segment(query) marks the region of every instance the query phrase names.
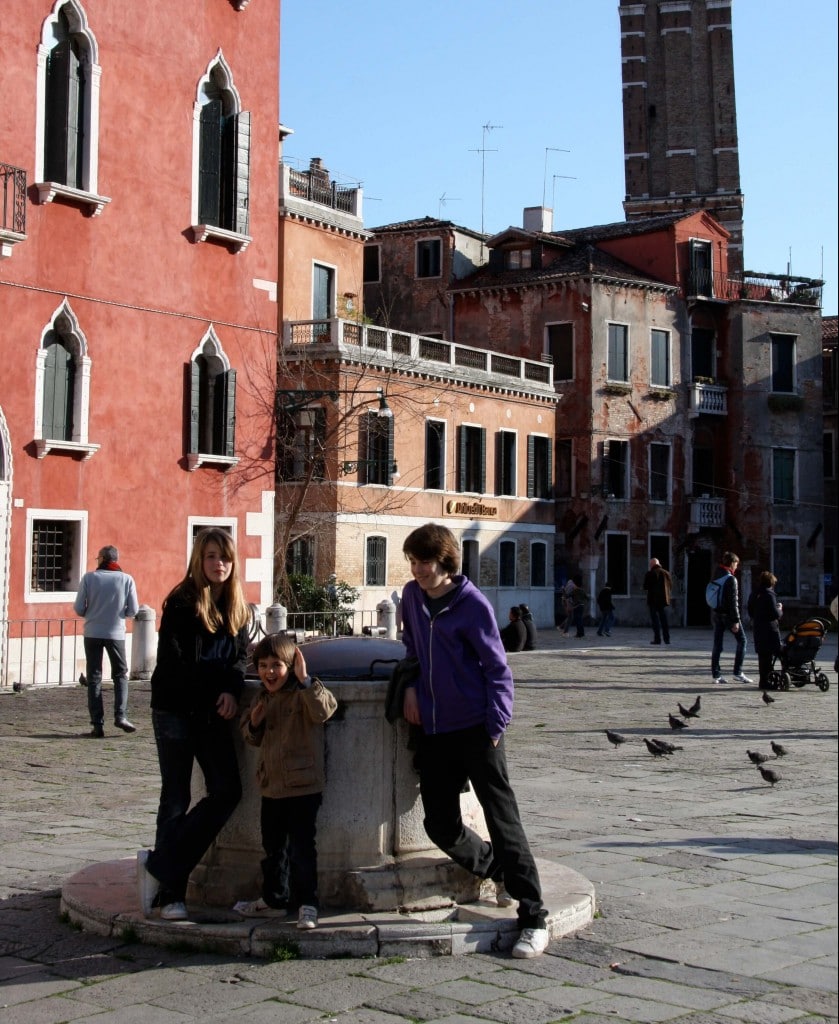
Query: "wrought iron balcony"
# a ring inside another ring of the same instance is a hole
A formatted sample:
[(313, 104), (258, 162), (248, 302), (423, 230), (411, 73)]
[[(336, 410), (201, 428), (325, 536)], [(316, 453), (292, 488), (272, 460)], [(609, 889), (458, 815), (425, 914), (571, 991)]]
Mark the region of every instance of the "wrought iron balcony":
[(768, 274), (745, 271), (740, 275), (730, 276), (708, 270), (690, 272), (687, 280), (686, 293), (691, 297), (713, 299), (724, 301), (747, 300), (796, 304), (821, 307), (824, 282), (818, 279)]
[(328, 175), (317, 162), (313, 161), (309, 170), (301, 171), (284, 164), (280, 168), (280, 202), (286, 205), (293, 205), (295, 200), (309, 202), (355, 218), (361, 218), (361, 189), (339, 186), (336, 181), (330, 180)]
[(9, 256), (14, 243), (26, 239), (26, 171), (5, 163), (0, 163), (0, 258)]

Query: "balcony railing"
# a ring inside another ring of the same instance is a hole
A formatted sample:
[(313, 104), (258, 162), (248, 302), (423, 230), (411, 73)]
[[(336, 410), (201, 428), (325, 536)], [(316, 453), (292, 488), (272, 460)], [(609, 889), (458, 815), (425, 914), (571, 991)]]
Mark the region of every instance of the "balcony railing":
[(395, 357), (397, 367), (408, 361), (434, 363), (443, 366), (459, 367), (472, 372), (489, 374), (547, 388), (553, 388), (553, 363), (508, 356), (444, 340), (415, 335), (337, 318), (326, 321), (287, 321), (284, 326), (283, 344), (286, 355), (305, 354), (306, 347), (325, 344), (340, 350), (349, 346), (372, 350), (385, 356)]
[(787, 303), (821, 307), (823, 280), (783, 275), (761, 274), (747, 271), (740, 275), (730, 276), (708, 270), (690, 272), (686, 291), (689, 296), (718, 299), (727, 301), (746, 300)]
[(689, 393), (690, 404), (689, 414), (693, 416), (704, 414), (719, 415), (723, 416), (727, 415), (727, 389), (724, 385), (703, 383), (695, 381), (690, 384)]
[(322, 175), (308, 171), (301, 171), (284, 164), (281, 168), (280, 189), (281, 198), (300, 199), (356, 217), (360, 217), (360, 189), (339, 186), (334, 180), (324, 179)]
[(0, 256), (6, 257), (10, 255), (13, 244), (24, 239), (26, 230), (26, 171), (5, 163), (0, 163)]
[(712, 498), (707, 495), (700, 498), (690, 500), (690, 522), (692, 526), (701, 527), (722, 527), (724, 523), (725, 501), (720, 498)]

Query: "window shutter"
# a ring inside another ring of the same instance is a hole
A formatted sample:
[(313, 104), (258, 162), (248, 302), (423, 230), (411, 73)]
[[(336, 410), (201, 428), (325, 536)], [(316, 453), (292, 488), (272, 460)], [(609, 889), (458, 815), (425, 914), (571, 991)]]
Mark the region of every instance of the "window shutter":
[(458, 456), (457, 479), (457, 490), (462, 493), (466, 490), (467, 468), (468, 434), (466, 427), (458, 426)]
[(535, 440), (533, 436), (528, 436), (527, 441), (527, 497), (532, 499), (535, 495)]
[(232, 369), (226, 372), (223, 391), (225, 395), (224, 424), (224, 456), (231, 457), (235, 456), (235, 432), (236, 410), (235, 406), (236, 392), (236, 370)]
[(190, 416), (189, 423), (189, 443), (188, 452), (196, 455), (199, 451), (200, 403), (200, 368), (197, 362), (191, 361), (188, 365), (188, 379)]
[(486, 428), (479, 428), (478, 434), (479, 448), (479, 493), (486, 494)]
[(65, 348), (58, 335), (53, 332), (49, 338), (44, 368), (44, 380), (42, 434), (44, 438), (59, 440), (72, 440), (73, 424), (72, 420), (73, 406), (74, 366), (72, 354)]
[(386, 464), (384, 468), (383, 480), (389, 486), (393, 486), (393, 469), (395, 458), (394, 433), (394, 422), (392, 417), (385, 419), (386, 429), (385, 447), (386, 453)]
[(236, 141), (234, 166), (233, 171), (235, 176), (234, 187), (233, 220), (232, 230), (247, 235), (249, 226), (249, 190), (251, 127), (251, 112), (240, 112), (235, 118), (235, 137)]
[(79, 130), (81, 91), (81, 73), (80, 62), (69, 39), (64, 39), (50, 53), (47, 60), (46, 87), (45, 154), (45, 175), (47, 180), (78, 188), (82, 187), (80, 176), (82, 148)]
[(200, 118), (199, 194), (199, 222), (220, 227), (221, 163), (221, 129), (222, 107), (221, 100), (213, 100), (202, 107)]
[(553, 438), (549, 437), (545, 439), (545, 492), (539, 496), (548, 499), (553, 498)]

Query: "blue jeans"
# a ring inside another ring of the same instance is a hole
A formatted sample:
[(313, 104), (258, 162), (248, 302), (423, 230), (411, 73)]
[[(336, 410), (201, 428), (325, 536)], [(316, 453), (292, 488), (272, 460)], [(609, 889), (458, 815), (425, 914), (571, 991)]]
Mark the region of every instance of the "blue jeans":
[(103, 652), (107, 651), (109, 659), (114, 689), (114, 722), (126, 720), (128, 696), (128, 673), (124, 640), (84, 637), (84, 647), (86, 659), (86, 670), (88, 706), (91, 724), (95, 727), (104, 726), (104, 708), (102, 694), (102, 676)]
[[(233, 722), (222, 719), (214, 710), (190, 714), (153, 710), (152, 717), (161, 775), (161, 792), (157, 820), (155, 848), (149, 855), (147, 869), (162, 885), (170, 902), (184, 900), (190, 874), (237, 806), (242, 794), (239, 768), (233, 741)], [(191, 808), (191, 782), (194, 761), (198, 764), (204, 776), (206, 795)]]
[[(712, 678), (718, 678), (721, 674), (720, 664), (723, 642), (726, 632), (731, 632), (725, 615), (715, 614), (713, 646), (712, 653)], [(741, 674), (746, 648), (746, 638), (742, 622), (737, 632), (733, 634), (736, 646), (735, 651), (733, 672), (735, 676)]]
[(614, 610), (610, 610), (603, 613), (596, 633), (601, 636), (610, 633), (615, 620), (616, 614)]
[(262, 845), (266, 855), (261, 864), (263, 875), (262, 895), (268, 905), (277, 908), (283, 907), (294, 912), (304, 905), (318, 908), (316, 833), (316, 817), (322, 801), (322, 793), (281, 798), (262, 797), (260, 817)]
[[(419, 736), (416, 761), (420, 776), (420, 789), (424, 812), (424, 827), (430, 839), (456, 863), (476, 876), (504, 882), (505, 888), (518, 903), (518, 919), (520, 928), (544, 928), (547, 912), (542, 903), (539, 875), (520, 818), (516, 800), (509, 781), (503, 736), (494, 747), (483, 725), (452, 732)], [(490, 836), (489, 843), (464, 824), (461, 813), (461, 791), (468, 779), (484, 812)]]

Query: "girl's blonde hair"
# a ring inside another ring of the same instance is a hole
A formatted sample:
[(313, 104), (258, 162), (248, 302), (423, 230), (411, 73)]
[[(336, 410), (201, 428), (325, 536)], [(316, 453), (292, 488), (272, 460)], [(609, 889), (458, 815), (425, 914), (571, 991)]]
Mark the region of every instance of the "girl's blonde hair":
[[(200, 530), (195, 537), (186, 576), (169, 594), (166, 601), (175, 594), (183, 595), (194, 599), (196, 615), (207, 630), (214, 633), (222, 629), (234, 636), (249, 620), (251, 613), (241, 585), (238, 557), (233, 539), (227, 531), (217, 527), (208, 527)], [(205, 552), (209, 544), (216, 544), (225, 560), (231, 561), (231, 573), (222, 585), (218, 601), (213, 598), (210, 582), (204, 573), (203, 564)]]

